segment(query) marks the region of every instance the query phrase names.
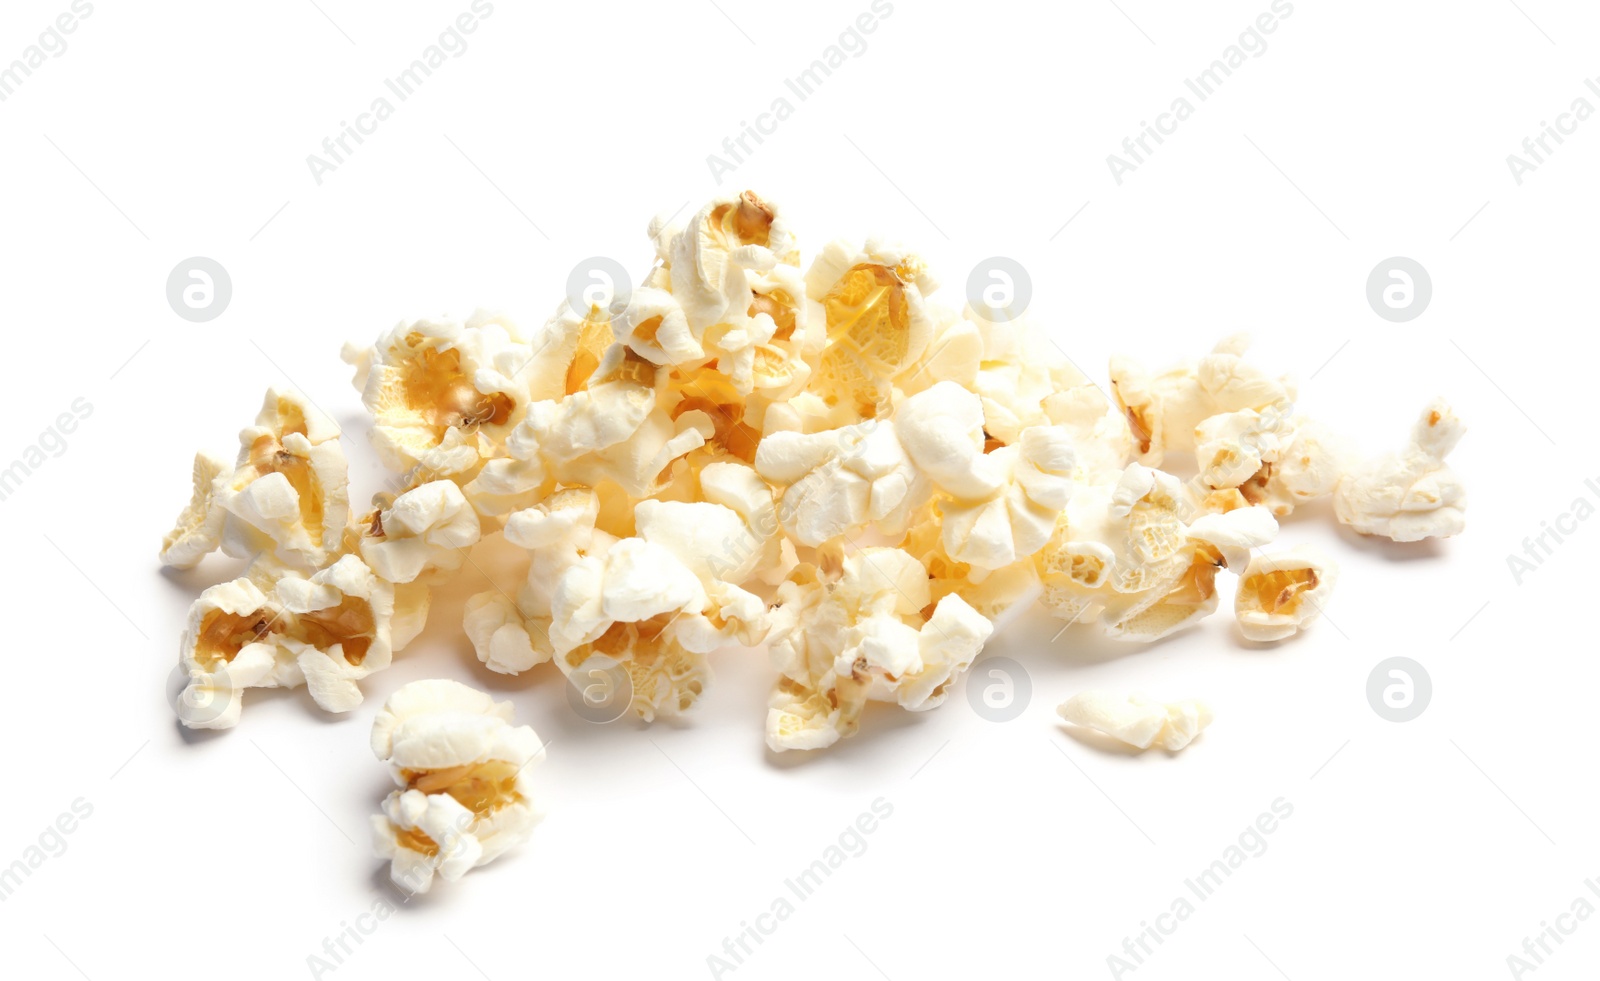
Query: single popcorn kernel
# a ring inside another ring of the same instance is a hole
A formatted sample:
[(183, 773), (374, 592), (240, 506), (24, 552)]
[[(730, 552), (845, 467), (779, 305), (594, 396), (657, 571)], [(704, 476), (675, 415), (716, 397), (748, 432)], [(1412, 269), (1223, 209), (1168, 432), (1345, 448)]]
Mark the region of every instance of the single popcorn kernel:
[(1141, 750), (1158, 745), (1172, 753), (1187, 747), (1213, 720), (1211, 709), (1198, 699), (1164, 704), (1138, 694), (1119, 696), (1103, 691), (1088, 691), (1074, 696), (1058, 706), (1058, 715), (1072, 724), (1094, 730)]
[(1260, 642), (1278, 641), (1292, 636), (1316, 620), (1330, 597), (1337, 578), (1337, 568), (1310, 546), (1302, 546), (1285, 553), (1255, 556), (1242, 574), (1236, 595), (1235, 614), (1241, 632), (1248, 640)]
[(396, 787), (373, 820), (377, 856), (390, 860), (391, 881), (411, 893), (428, 893), (436, 876), (454, 882), (471, 869), (488, 863), (527, 839), (541, 815), (534, 809), (527, 770), (546, 756), (543, 745), (530, 726), (513, 727), (511, 702), (494, 703), (488, 695), (451, 680), (431, 680), (408, 683), (392, 694), (374, 719), (370, 743), (377, 758), (388, 765)]

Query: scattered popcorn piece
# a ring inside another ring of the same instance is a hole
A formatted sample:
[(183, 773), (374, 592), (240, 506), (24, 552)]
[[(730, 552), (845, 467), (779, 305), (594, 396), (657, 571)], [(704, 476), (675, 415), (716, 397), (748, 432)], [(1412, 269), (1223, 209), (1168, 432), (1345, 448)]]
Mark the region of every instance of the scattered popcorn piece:
[(1285, 378), (1273, 378), (1242, 359), (1250, 339), (1242, 333), (1225, 339), (1201, 361), (1184, 363), (1152, 377), (1129, 358), (1113, 358), (1110, 371), (1113, 391), (1135, 434), (1141, 464), (1160, 466), (1167, 452), (1194, 450), (1198, 424), (1218, 414), (1248, 409), (1263, 410), (1276, 404), (1295, 401), (1295, 387)]
[(164, 537), (160, 559), (165, 566), (188, 570), (220, 545), (225, 514), (217, 501), (216, 486), (231, 475), (232, 467), (222, 458), (201, 452), (196, 454), (193, 467), (193, 495), (191, 501), (180, 514), (173, 530)]
[(754, 460), (756, 471), (767, 480), (785, 487), (778, 512), (784, 529), (797, 544), (814, 547), (842, 538), (857, 538), (869, 524), (878, 523), (887, 533), (903, 528), (912, 507), (928, 492), (927, 483), (900, 444), (894, 427), (872, 418), (857, 424), (810, 434), (777, 431), (761, 441)]
[(477, 514), (456, 484), (447, 480), (436, 480), (408, 490), (371, 513), (358, 531), (357, 550), (372, 570), (391, 583), (410, 583), (428, 574), (432, 577), (459, 569), (465, 560), (466, 550), (480, 539), (480, 523)]
[(1190, 744), (1212, 721), (1212, 712), (1204, 702), (1193, 699), (1165, 704), (1137, 694), (1122, 696), (1103, 691), (1093, 690), (1074, 695), (1058, 707), (1058, 714), (1069, 723), (1095, 730), (1142, 750), (1158, 745), (1170, 751), (1178, 751)]
[(923, 262), (900, 246), (869, 240), (862, 251), (853, 252), (849, 245), (836, 241), (825, 246), (806, 275), (807, 292), (812, 304), (811, 315), (826, 326), (827, 341), (814, 381), (824, 403), (848, 414), (843, 423), (874, 417), (892, 392), (892, 379), (920, 359), (933, 335), (934, 323), (923, 298), (937, 287)]
[(519, 422), (530, 398), (523, 375), (530, 355), (518, 349), (502, 325), (493, 321), (473, 326), (452, 319), (422, 320), (397, 325), (369, 349), (345, 348), (345, 359), (354, 365), (363, 402), (373, 416), (372, 443), (386, 465), (398, 472), (416, 471), (427, 479), (470, 472), (493, 453), (493, 446)]
[(1402, 543), (1451, 536), (1463, 531), (1466, 495), (1463, 483), (1444, 461), (1466, 430), (1444, 399), (1436, 399), (1427, 406), (1413, 429), (1408, 445), (1401, 453), (1388, 455), (1350, 472), (1339, 483), (1333, 497), (1338, 520), (1363, 534), (1380, 535)]
[(1293, 439), (1273, 457), (1264, 457), (1263, 467), (1238, 487), (1250, 503), (1268, 507), (1275, 516), (1283, 517), (1293, 512), (1295, 508), (1315, 500), (1330, 497), (1348, 468), (1351, 455), (1348, 441), (1313, 420), (1295, 419)]
[(287, 626), (280, 606), (272, 602), (250, 578), (242, 578), (207, 588), (191, 607), (180, 646), (180, 666), (188, 675), (187, 685), (177, 704), (179, 719), (186, 727), (200, 729), (232, 728), (239, 722), (244, 688), (293, 686), (304, 681), (293, 657), (278, 641)]
[(1242, 634), (1250, 641), (1267, 642), (1286, 639), (1308, 626), (1317, 619), (1331, 594), (1337, 579), (1337, 567), (1311, 546), (1300, 546), (1287, 552), (1255, 556), (1241, 575), (1235, 599), (1235, 614)]
[(637, 537), (619, 539), (603, 550), (585, 556), (564, 572), (551, 597), (552, 619), (550, 635), (558, 667), (568, 675), (580, 670), (590, 657), (599, 654), (626, 667), (632, 686), (632, 710), (647, 722), (659, 713), (673, 715), (683, 712), (701, 695), (710, 676), (704, 649), (692, 650), (683, 643), (700, 635), (696, 629), (678, 621), (700, 615), (712, 608), (712, 601), (696, 574), (669, 550)]
[(244, 688), (306, 686), (317, 705), (330, 713), (348, 712), (363, 700), (357, 682), (390, 665), (393, 651), (394, 587), (378, 577), (354, 555), (347, 555), (308, 578), (294, 571), (255, 565), (245, 577), (208, 588), (192, 606), (180, 648), (180, 664), (190, 679), (178, 707), (180, 719), (190, 728), (228, 728), (238, 723)]
[(192, 499), (163, 541), (162, 563), (179, 568), (191, 568), (218, 546), (231, 557), (253, 560), (263, 554), (281, 565), (308, 571), (317, 570), (339, 554), (348, 514), (347, 472), (337, 427), (297, 392), (269, 388), (255, 425), (240, 431), (241, 450), (234, 467), (206, 453), (196, 454)]
[(388, 765), (396, 786), (373, 819), (377, 856), (389, 860), (391, 881), (411, 893), (428, 893), (436, 876), (451, 882), (527, 840), (541, 815), (534, 809), (529, 767), (545, 758), (544, 746), (531, 726), (512, 726), (513, 710), (511, 702), (494, 702), (489, 695), (448, 679), (411, 682), (395, 691), (374, 718), (370, 744), (377, 758)]
[(773, 751), (823, 748), (856, 731), (867, 700), (894, 702), (916, 712), (942, 703), (952, 681), (972, 663), (993, 630), (992, 624), (953, 593), (932, 604), (927, 571), (913, 556), (897, 548), (866, 548), (845, 558), (837, 579), (823, 580), (814, 566), (800, 565), (778, 591), (779, 605), (773, 612), (769, 651), (782, 676), (768, 706), (767, 743)]
[(1201, 513), (1186, 522), (1188, 497), (1174, 476), (1133, 463), (1112, 483), (1105, 481), (1078, 489), (1066, 503), (1050, 540), (1036, 559), (1044, 589), (1043, 603), (1052, 614), (1071, 623), (1093, 615), (1109, 637), (1132, 641), (1155, 641), (1195, 623), (1217, 609), (1216, 570), (1245, 565), (1250, 550), (1272, 541), (1278, 526), (1266, 509), (1244, 506), (1218, 513)]

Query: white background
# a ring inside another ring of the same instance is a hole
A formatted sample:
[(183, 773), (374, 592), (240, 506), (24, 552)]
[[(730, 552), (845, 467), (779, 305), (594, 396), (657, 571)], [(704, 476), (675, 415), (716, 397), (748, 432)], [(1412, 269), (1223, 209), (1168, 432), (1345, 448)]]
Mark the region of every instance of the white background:
[[(162, 573), (156, 546), (189, 493), (189, 459), (201, 445), (229, 454), (268, 385), (295, 385), (342, 422), (358, 502), (380, 482), (339, 347), (408, 317), (487, 304), (536, 325), (556, 306), (572, 265), (596, 253), (648, 268), (647, 219), (717, 192), (705, 160), (869, 8), (865, 1), (496, 5), (454, 57), (319, 186), (305, 162), (466, 9), (460, 2), (102, 3), (0, 108), (0, 275), (6, 301), (3, 467), (81, 396), (94, 413), (0, 508), (7, 572), (0, 867), (18, 858), (80, 797), (94, 812), (0, 908), (8, 977), (304, 978), (323, 943), (391, 893), (369, 848), (366, 822), (389, 783), (365, 745), (371, 715), (389, 692), (412, 678), (451, 676), (506, 696), (552, 746), (537, 778), (548, 817), (525, 848), (393, 915), (343, 961), (338, 977), (710, 977), (707, 961), (880, 796), (893, 816), (729, 978), (1109, 977), (1107, 961), (1280, 796), (1294, 813), (1130, 978), (1506, 978), (1508, 956), (1570, 906), (1600, 869), (1593, 828), (1595, 550), (1600, 524), (1590, 520), (1518, 587), (1505, 557), (1592, 490), (1596, 184), (1600, 120), (1589, 120), (1519, 186), (1505, 158), (1581, 95), (1600, 67), (1600, 11), (1575, 2), (1296, 3), (1268, 43), (1119, 187), (1105, 160), (1257, 19), (1269, 1), (926, 4), (907, 1), (720, 188), (752, 187), (786, 206), (806, 245), (881, 230), (920, 244), (956, 301), (975, 261), (1005, 254), (1032, 272), (1034, 318), (1095, 378), (1114, 351), (1160, 366), (1248, 328), (1259, 360), (1302, 380), (1302, 406), (1378, 451), (1398, 445), (1427, 398), (1446, 394), (1470, 427), (1452, 462), (1470, 483), (1469, 529), (1458, 540), (1400, 547), (1339, 532), (1323, 508), (1287, 520), (1278, 545), (1323, 544), (1344, 570), (1326, 619), (1273, 650), (1246, 647), (1225, 612), (1155, 647), (1125, 646), (1029, 617), (989, 645), (1031, 673), (1032, 703), (1015, 722), (985, 723), (959, 691), (934, 713), (870, 712), (859, 735), (812, 759), (767, 754), (761, 735), (770, 670), (761, 652), (718, 652), (714, 687), (681, 723), (589, 725), (569, 714), (551, 665), (512, 680), (481, 670), (458, 627), (460, 595), (438, 599), (429, 628), (346, 719), (323, 717), (301, 693), (253, 693), (236, 731), (190, 739), (174, 724), (165, 687), (188, 603), (238, 566), (215, 557), (190, 573)], [(1111, 753), (1066, 734), (1053, 706), (1092, 685), (1211, 700), (1218, 721), (1182, 755)], [(1407, 325), (1380, 321), (1364, 299), (1368, 271), (1399, 254), (1432, 272), (1432, 306)], [(1383, 722), (1364, 696), (1368, 672), (1397, 653), (1427, 666), (1434, 700), (1415, 722)], [(178, 319), (163, 292), (173, 266), (199, 254), (232, 273), (232, 305), (210, 324)], [(0, 8), (0, 64), (19, 56), (68, 3), (12, 0)], [(1591, 977), (1600, 959), (1600, 920), (1588, 920), (1536, 972), (1539, 979)]]

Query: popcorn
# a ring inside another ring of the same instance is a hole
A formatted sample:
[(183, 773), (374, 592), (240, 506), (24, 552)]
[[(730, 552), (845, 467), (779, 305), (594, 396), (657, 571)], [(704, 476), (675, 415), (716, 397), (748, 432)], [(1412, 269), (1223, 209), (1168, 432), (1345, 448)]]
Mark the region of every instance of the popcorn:
[(1348, 467), (1350, 454), (1347, 441), (1315, 421), (1298, 418), (1294, 421), (1292, 438), (1273, 455), (1263, 455), (1262, 467), (1247, 480), (1237, 486), (1250, 503), (1267, 507), (1278, 517), (1288, 516), (1298, 506), (1332, 495)]
[(1058, 715), (1072, 724), (1092, 729), (1141, 750), (1157, 745), (1175, 753), (1190, 744), (1212, 721), (1212, 712), (1204, 702), (1193, 699), (1165, 704), (1138, 694), (1123, 696), (1095, 690), (1074, 695), (1058, 707)]
[(1129, 358), (1112, 358), (1110, 372), (1113, 392), (1137, 437), (1140, 464), (1159, 467), (1168, 452), (1195, 449), (1195, 432), (1200, 423), (1218, 414), (1248, 409), (1260, 410), (1295, 399), (1295, 388), (1287, 378), (1274, 378), (1242, 360), (1250, 339), (1243, 334), (1226, 338), (1198, 362), (1187, 362), (1152, 377)]
[(1465, 486), (1443, 460), (1460, 440), (1465, 428), (1445, 401), (1437, 398), (1426, 407), (1412, 431), (1408, 445), (1401, 453), (1389, 455), (1353, 470), (1341, 479), (1333, 496), (1338, 520), (1363, 534), (1385, 536), (1401, 543), (1456, 535), (1464, 529)]
[(232, 467), (221, 458), (200, 451), (195, 457), (193, 468), (193, 495), (191, 501), (180, 514), (173, 530), (164, 537), (160, 558), (164, 566), (188, 570), (220, 545), (225, 513), (217, 503), (216, 490), (218, 483), (232, 473)]
[(179, 719), (188, 728), (230, 728), (237, 725), (242, 707), (242, 692), (245, 688), (292, 686), (304, 681), (296, 663), (278, 640), (286, 628), (281, 606), (271, 602), (248, 577), (209, 587), (191, 607), (180, 646), (180, 666), (188, 677), (187, 685), (177, 704)]
[(528, 767), (545, 759), (545, 748), (532, 728), (512, 725), (513, 711), (511, 702), (495, 702), (486, 694), (451, 680), (425, 680), (410, 683), (393, 692), (373, 721), (370, 744), (377, 758), (388, 765), (396, 786), (373, 819), (377, 856), (389, 860), (391, 881), (411, 893), (428, 893), (436, 876), (454, 882), (473, 868), (484, 866), (528, 839), (541, 816), (534, 806)]
[(1301, 546), (1286, 553), (1256, 556), (1241, 575), (1236, 595), (1235, 614), (1241, 632), (1246, 639), (1259, 642), (1277, 641), (1290, 637), (1316, 620), (1330, 596), (1337, 579), (1337, 567), (1310, 546)]
[(395, 587), (376, 576), (357, 556), (347, 555), (308, 578), (296, 572), (270, 566), (254, 565), (245, 577), (208, 588), (192, 606), (180, 647), (180, 665), (189, 680), (178, 706), (180, 720), (189, 728), (230, 728), (238, 723), (245, 688), (306, 686), (317, 705), (330, 713), (349, 712), (363, 700), (357, 682), (390, 664), (394, 647)]
[(450, 319), (426, 320), (398, 324), (369, 349), (346, 346), (343, 357), (356, 368), (355, 380), (374, 421), (372, 443), (385, 464), (398, 472), (419, 469), (429, 475), (450, 476), (472, 471), (493, 452), (493, 446), (519, 422), (531, 395), (520, 377), (529, 360), (500, 323), (467, 324)]
[(1221, 568), (1243, 566), (1250, 550), (1275, 538), (1277, 525), (1265, 508), (1241, 507), (1221, 513), (1201, 513), (1186, 521), (1187, 499), (1176, 478), (1162, 472), (1133, 463), (1112, 483), (1106, 480), (1077, 490), (1067, 502), (1049, 541), (1036, 560), (1044, 588), (1043, 601), (1049, 612), (1071, 623), (1093, 612), (1109, 637), (1152, 642), (1193, 624), (1216, 609), (1215, 572)]
[(751, 274), (770, 270), (781, 262), (795, 263), (798, 257), (792, 233), (776, 207), (747, 190), (736, 199), (721, 197), (704, 206), (684, 231), (674, 236), (668, 246), (671, 292), (682, 308), (691, 331), (699, 338), (707, 328), (724, 321), (729, 314), (745, 314), (756, 297), (750, 281)]
[[(778, 678), (769, 700), (766, 741), (773, 751), (823, 748), (856, 731), (869, 700), (921, 711), (939, 705), (994, 632), (1038, 602), (1050, 614), (1129, 642), (1153, 642), (1195, 625), (1219, 606), (1219, 572), (1236, 573), (1235, 617), (1246, 640), (1281, 641), (1314, 622), (1335, 584), (1335, 563), (1308, 548), (1260, 556), (1295, 509), (1330, 496), (1338, 519), (1360, 532), (1410, 541), (1460, 532), (1466, 495), (1444, 460), (1463, 430), (1443, 401), (1430, 405), (1401, 454), (1358, 463), (1343, 438), (1298, 409), (1295, 383), (1245, 360), (1246, 337), (1226, 337), (1207, 355), (1152, 374), (1128, 356), (1111, 359), (1108, 390), (1081, 373), (1041, 324), (942, 302), (935, 275), (913, 249), (881, 239), (830, 242), (806, 258), (787, 211), (748, 190), (716, 197), (679, 225), (658, 217), (647, 230), (656, 259), (620, 305), (565, 300), (532, 332), (493, 312), (401, 322), (368, 346), (345, 347), (380, 459), (396, 478), (352, 521), (338, 429), (297, 394), (272, 390), (235, 463), (201, 453), (195, 458), (191, 500), (162, 542), (162, 562), (188, 569), (215, 548), (252, 562), (244, 577), (206, 589), (191, 611), (183, 643), (185, 725), (234, 726), (244, 688), (305, 685), (323, 709), (347, 712), (361, 700), (360, 682), (422, 631), (433, 589), (460, 576), (473, 548), (497, 535), (520, 553), (516, 587), (499, 580), (464, 603), (462, 629), (487, 669), (516, 675), (552, 661), (564, 680), (626, 674), (631, 712), (644, 721), (689, 710), (710, 684), (709, 652), (766, 643)], [(476, 756), (426, 788), (406, 777), (381, 818), (394, 868), (455, 877), (500, 846), (500, 826), (450, 789)], [(1182, 747), (1210, 720), (1204, 706), (1084, 693), (1062, 708), (1067, 717), (1148, 746)], [(449, 724), (512, 731), (483, 696), (442, 688), (408, 708), (391, 699), (398, 715), (477, 719)]]
[(811, 434), (776, 432), (762, 440), (754, 460), (756, 471), (767, 480), (785, 487), (779, 512), (784, 530), (798, 544), (815, 547), (842, 538), (855, 539), (873, 522), (887, 532), (904, 527), (911, 507), (929, 492), (928, 484), (902, 446), (893, 427), (872, 419), (857, 424)]
[(926, 349), (935, 325), (923, 298), (938, 286), (923, 262), (901, 246), (869, 240), (859, 253), (839, 240), (826, 245), (805, 276), (811, 316), (825, 324), (827, 340), (814, 381), (824, 404), (854, 417), (844, 421), (875, 417), (879, 405), (890, 395), (892, 378), (913, 365)]
[(427, 574), (431, 578), (459, 569), (465, 559), (466, 549), (480, 540), (480, 525), (478, 517), (458, 486), (448, 480), (436, 480), (405, 491), (385, 506), (374, 510), (365, 521), (356, 546), (361, 556), (376, 573), (391, 583), (411, 583)]
[(659, 713), (673, 715), (686, 711), (703, 691), (710, 674), (704, 655), (719, 645), (724, 634), (715, 624), (722, 624), (730, 635), (744, 628), (747, 635), (762, 611), (759, 601), (735, 587), (713, 596), (688, 565), (667, 548), (642, 538), (632, 537), (617, 540), (602, 552), (584, 556), (563, 573), (551, 598), (552, 618), (550, 636), (559, 668), (569, 675), (582, 669), (589, 657), (599, 654), (626, 667), (632, 686), (632, 710), (647, 722)]
[(252, 560), (263, 553), (284, 566), (315, 571), (338, 554), (348, 514), (347, 473), (337, 427), (294, 391), (269, 389), (255, 425), (240, 432), (241, 452), (233, 468), (207, 453), (198, 454), (194, 463), (193, 496), (171, 532), (163, 539), (162, 562), (180, 568), (192, 568), (203, 556), (218, 547), (230, 556)]
[(945, 699), (951, 682), (972, 663), (992, 631), (992, 625), (956, 594), (931, 602), (927, 570), (914, 557), (897, 548), (874, 547), (845, 558), (837, 579), (826, 579), (811, 565), (800, 565), (778, 591), (779, 606), (773, 611), (769, 650), (781, 676), (768, 707), (767, 744), (774, 751), (823, 748), (856, 731), (867, 700), (890, 701), (915, 712), (935, 707)]

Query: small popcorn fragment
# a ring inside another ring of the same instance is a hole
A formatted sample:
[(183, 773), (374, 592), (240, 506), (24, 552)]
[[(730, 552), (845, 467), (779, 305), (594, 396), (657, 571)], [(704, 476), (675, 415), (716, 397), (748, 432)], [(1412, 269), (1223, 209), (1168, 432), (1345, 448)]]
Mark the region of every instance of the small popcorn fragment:
[(179, 568), (191, 568), (216, 547), (232, 557), (253, 560), (264, 553), (283, 566), (309, 571), (317, 569), (339, 554), (348, 514), (347, 470), (337, 427), (299, 394), (289, 390), (269, 389), (255, 425), (240, 432), (241, 449), (235, 466), (206, 453), (196, 454), (193, 497), (163, 541), (162, 563)]
[(426, 680), (409, 683), (392, 693), (374, 720), (370, 742), (376, 758), (388, 765), (397, 788), (383, 802), (382, 813), (373, 817), (376, 855), (390, 861), (390, 879), (409, 893), (428, 893), (436, 876), (453, 882), (472, 869), (487, 864), (528, 839), (541, 814), (534, 808), (529, 768), (546, 757), (543, 745), (531, 726), (512, 726), (513, 708), (510, 702), (494, 702), (489, 695), (452, 680)]
[[(1007, 445), (1015, 443), (1025, 429), (1052, 424), (1047, 404), (1056, 395), (1082, 386), (1095, 393), (1103, 406), (1104, 398), (1095, 386), (1065, 356), (1061, 349), (1024, 316), (998, 324), (987, 320), (969, 305), (962, 314), (976, 329), (983, 342), (981, 357), (971, 378), (963, 384), (982, 399), (985, 438)], [(946, 339), (941, 337), (929, 344), (929, 352), (935, 352)]]
[(1137, 363), (1126, 357), (1112, 358), (1110, 371), (1113, 393), (1127, 417), (1137, 442), (1138, 461), (1148, 466), (1160, 466), (1168, 452), (1195, 450), (1196, 427), (1215, 415), (1247, 409), (1263, 410), (1276, 404), (1295, 401), (1295, 388), (1287, 378), (1274, 378), (1242, 359), (1250, 339), (1242, 334), (1223, 339), (1210, 354), (1196, 362), (1183, 363), (1157, 375), (1148, 375)]
[(1112, 484), (1105, 481), (1078, 489), (1067, 502), (1050, 540), (1036, 558), (1043, 587), (1042, 602), (1052, 614), (1071, 623), (1091, 617), (1113, 638), (1148, 643), (1192, 625), (1215, 610), (1218, 602), (1214, 575), (1220, 568), (1243, 568), (1250, 550), (1272, 541), (1278, 526), (1266, 509), (1248, 506), (1190, 516), (1189, 496), (1171, 475), (1133, 463)]
[(1264, 456), (1261, 468), (1247, 480), (1237, 486), (1249, 503), (1266, 507), (1277, 517), (1288, 516), (1299, 506), (1331, 496), (1348, 468), (1351, 454), (1348, 441), (1314, 420), (1298, 418), (1294, 421), (1292, 439), (1272, 456)]
[(238, 724), (242, 707), (242, 693), (245, 688), (293, 686), (304, 681), (292, 655), (279, 641), (287, 626), (282, 607), (271, 601), (250, 578), (242, 578), (207, 588), (191, 607), (180, 646), (180, 666), (187, 675), (187, 685), (176, 705), (180, 720), (188, 729), (228, 729)]
[(1204, 702), (1193, 699), (1165, 704), (1136, 693), (1122, 696), (1103, 691), (1093, 690), (1074, 695), (1058, 707), (1058, 714), (1067, 722), (1094, 730), (1142, 750), (1158, 745), (1169, 751), (1178, 751), (1190, 744), (1212, 721), (1212, 712)]
[(1235, 616), (1244, 637), (1250, 641), (1273, 642), (1293, 636), (1316, 620), (1330, 597), (1337, 579), (1337, 567), (1311, 546), (1300, 546), (1287, 552), (1256, 555), (1241, 575), (1235, 599)]
[(354, 366), (363, 402), (373, 417), (372, 442), (384, 464), (398, 473), (417, 472), (427, 479), (470, 473), (494, 453), (495, 445), (520, 421), (530, 397), (527, 370), (530, 357), (526, 344), (516, 344), (501, 322), (476, 320), (470, 324), (443, 317), (398, 324), (368, 349), (346, 346), (344, 359)]
[[(705, 654), (736, 635), (747, 643), (758, 643), (762, 629), (764, 606), (754, 595), (716, 580), (702, 581), (692, 564), (706, 565), (682, 559), (670, 548), (639, 536), (619, 539), (578, 559), (561, 575), (550, 598), (551, 618), (550, 637), (558, 667), (567, 675), (580, 671), (591, 656), (602, 655), (626, 669), (632, 686), (631, 710), (644, 721), (653, 721), (658, 714), (675, 715), (686, 711), (703, 692), (710, 676)], [(645, 502), (641, 526), (647, 529), (667, 502)], [(717, 504), (681, 506), (721, 510), (736, 521), (737, 514)], [(698, 520), (723, 523), (703, 515)]]
[(1413, 428), (1408, 446), (1398, 454), (1391, 454), (1354, 469), (1339, 482), (1333, 498), (1338, 521), (1363, 534), (1384, 536), (1400, 543), (1453, 536), (1463, 531), (1466, 494), (1463, 482), (1444, 461), (1463, 435), (1466, 428), (1443, 399), (1436, 399), (1425, 408)]
[(324, 710), (337, 713), (349, 712), (364, 699), (357, 682), (390, 665), (393, 651), (391, 628), (394, 611), (394, 586), (377, 576), (355, 555), (347, 555), (307, 579), (293, 574), (281, 578), (274, 589), (277, 597), (293, 620), (283, 643), (292, 650), (313, 700)]
[(1212, 488), (1237, 487), (1256, 476), (1263, 466), (1278, 459), (1294, 439), (1294, 423), (1287, 413), (1293, 408), (1286, 403), (1275, 403), (1262, 409), (1249, 408), (1217, 414), (1201, 421), (1195, 428), (1195, 452), (1202, 482)]
[(914, 364), (927, 348), (935, 326), (923, 298), (938, 286), (923, 262), (902, 247), (870, 240), (859, 253), (846, 243), (835, 241), (825, 246), (806, 275), (807, 293), (813, 305), (810, 314), (826, 326), (827, 343), (812, 383), (823, 404), (842, 416), (835, 425), (873, 418), (891, 395), (893, 378)]
[[(181, 720), (189, 728), (230, 728), (238, 723), (245, 688), (307, 686), (311, 697), (324, 711), (346, 713), (363, 701), (357, 682), (390, 665), (394, 648), (395, 587), (374, 574), (357, 556), (347, 555), (309, 577), (294, 571), (257, 563), (242, 578), (208, 588), (192, 606), (180, 648), (180, 664), (189, 680), (177, 710)], [(408, 603), (422, 603), (425, 617), (426, 599), (407, 594)], [(421, 618), (407, 610), (408, 624)]]
[(164, 566), (181, 569), (191, 569), (206, 555), (217, 549), (221, 541), (225, 513), (217, 502), (216, 485), (232, 473), (232, 467), (222, 458), (200, 451), (195, 457), (193, 467), (193, 495), (191, 501), (180, 514), (173, 529), (164, 536), (160, 559)]
[(592, 552), (605, 549), (615, 538), (596, 528), (601, 506), (599, 496), (589, 488), (574, 487), (558, 491), (532, 507), (515, 512), (508, 519), (503, 533), (507, 541), (528, 551), (529, 567), (515, 600), (495, 589), (470, 597), (464, 613), (464, 626), (480, 661), (496, 672), (514, 675), (550, 660), (555, 652), (550, 637), (553, 593), (563, 574)]
[(668, 248), (671, 292), (680, 305), (695, 336), (700, 338), (706, 329), (726, 321), (730, 315), (744, 315), (755, 299), (750, 277), (770, 270), (780, 263), (796, 264), (798, 256), (794, 237), (778, 207), (747, 190), (737, 197), (717, 197), (702, 208), (681, 232), (674, 235)]
[(870, 525), (877, 524), (886, 534), (904, 530), (911, 511), (929, 492), (928, 483), (905, 452), (892, 425), (876, 419), (815, 433), (775, 432), (762, 439), (754, 459), (756, 471), (767, 480), (784, 488), (778, 512), (784, 529), (797, 544), (813, 547), (858, 536)]
[(870, 547), (845, 557), (837, 577), (824, 579), (816, 567), (803, 563), (779, 589), (768, 650), (781, 676), (769, 703), (766, 743), (774, 751), (824, 748), (857, 730), (867, 700), (894, 702), (911, 711), (928, 710), (943, 702), (953, 681), (973, 663), (994, 627), (957, 595), (949, 594), (932, 603), (927, 570), (912, 556), (898, 548)]
[(358, 534), (355, 547), (370, 568), (389, 583), (409, 583), (425, 577), (431, 581), (460, 568), (466, 558), (466, 549), (478, 542), (481, 531), (478, 515), (455, 482), (436, 479), (405, 491), (368, 515), (354, 531)]

